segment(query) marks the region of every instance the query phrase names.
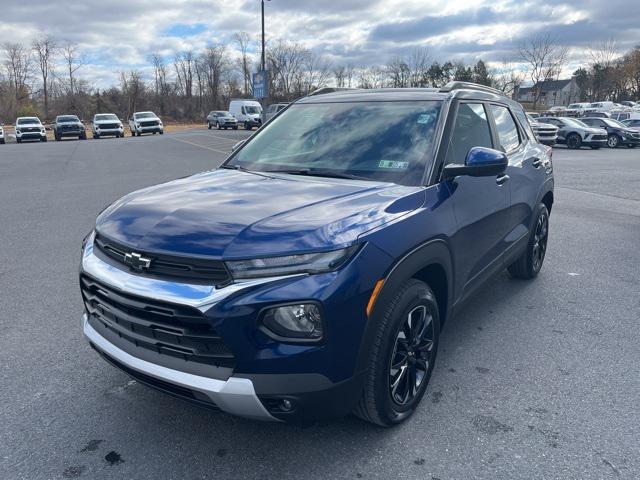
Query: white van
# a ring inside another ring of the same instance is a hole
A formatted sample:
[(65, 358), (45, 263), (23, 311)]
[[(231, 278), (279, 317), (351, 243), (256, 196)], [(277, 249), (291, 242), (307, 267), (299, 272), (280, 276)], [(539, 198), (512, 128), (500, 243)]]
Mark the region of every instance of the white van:
[(237, 119), (238, 123), (244, 125), (244, 129), (251, 130), (254, 126), (258, 128), (261, 124), (262, 107), (260, 103), (254, 100), (239, 99), (235, 100), (231, 100), (228, 111)]

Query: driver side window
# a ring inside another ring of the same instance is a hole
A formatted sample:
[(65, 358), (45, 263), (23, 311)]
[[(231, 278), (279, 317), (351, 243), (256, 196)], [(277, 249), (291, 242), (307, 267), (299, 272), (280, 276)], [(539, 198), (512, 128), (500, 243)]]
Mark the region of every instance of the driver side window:
[(481, 147), (493, 148), (491, 133), (485, 109), (483, 103), (462, 103), (458, 106), (455, 123), (449, 144), (445, 164), (458, 164), (463, 165), (468, 152), (471, 148), (480, 146)]

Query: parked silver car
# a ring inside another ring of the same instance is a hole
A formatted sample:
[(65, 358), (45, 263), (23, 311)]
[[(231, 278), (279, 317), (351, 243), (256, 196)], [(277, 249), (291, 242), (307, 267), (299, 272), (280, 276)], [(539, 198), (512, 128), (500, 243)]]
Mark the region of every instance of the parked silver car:
[(590, 127), (575, 118), (563, 117), (540, 117), (539, 122), (552, 124), (558, 128), (558, 136), (557, 143), (562, 144), (566, 144), (569, 149), (578, 149), (582, 146), (588, 146), (593, 149), (598, 149), (607, 145), (608, 135), (606, 130), (599, 128)]
[(207, 117), (207, 125), (209, 130), (215, 127), (220, 130), (221, 129), (226, 129), (231, 128), (235, 130), (238, 129), (238, 124), (237, 120), (230, 112), (226, 111), (211, 111)]

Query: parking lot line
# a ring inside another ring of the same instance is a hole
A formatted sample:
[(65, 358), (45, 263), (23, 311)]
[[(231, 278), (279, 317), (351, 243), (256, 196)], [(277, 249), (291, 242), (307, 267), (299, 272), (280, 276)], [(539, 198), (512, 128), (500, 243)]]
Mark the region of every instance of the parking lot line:
[(210, 146), (198, 144), (197, 143), (186, 140), (173, 137), (168, 137), (175, 141), (190, 144), (190, 145), (198, 147), (227, 155), (231, 152), (227, 151), (213, 148)]

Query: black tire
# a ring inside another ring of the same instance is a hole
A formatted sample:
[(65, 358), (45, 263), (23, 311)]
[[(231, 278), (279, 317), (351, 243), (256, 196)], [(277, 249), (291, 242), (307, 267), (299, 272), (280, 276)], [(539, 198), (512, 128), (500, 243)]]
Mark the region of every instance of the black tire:
[(251, 130), (254, 128), (247, 122), (245, 122), (244, 125), (244, 129), (247, 130)]
[(82, 140), (86, 140), (87, 138), (86, 134), (83, 134), (79, 136), (79, 139)]
[[(426, 390), (435, 362), (440, 330), (440, 322), (436, 298), (430, 287), (425, 283), (415, 279), (410, 279), (399, 288), (393, 299), (386, 305), (380, 305), (382, 314), (373, 343), (367, 376), (361, 398), (354, 411), (355, 415), (369, 422), (382, 426), (391, 426), (406, 420), (416, 409)], [(425, 333), (416, 341), (406, 342), (407, 337), (412, 338), (412, 329), (406, 326), (416, 324), (415, 331)], [(425, 313), (421, 324), (416, 315)]]
[(94, 133), (92, 136), (92, 138), (96, 140), (100, 138), (100, 136), (99, 135)]
[(590, 148), (594, 150), (598, 150), (600, 149), (600, 145), (591, 145)]
[(534, 214), (535, 221), (531, 232), (530, 232), (526, 250), (518, 259), (507, 268), (510, 274), (513, 278), (524, 279), (531, 279), (537, 276), (542, 267), (546, 253), (547, 247), (549, 227), (549, 213), (546, 206), (542, 203), (537, 205)]
[(163, 129), (162, 131), (161, 129), (159, 132), (160, 135), (163, 135), (164, 133)]
[(42, 142), (47, 142), (47, 137), (44, 137), (39, 140)]
[(635, 148), (636, 145), (632, 144), (628, 144), (627, 147), (631, 149), (634, 148)]
[(141, 136), (141, 132), (137, 131), (136, 134), (136, 136), (140, 137)]
[(212, 126), (210, 122), (207, 123), (209, 131), (211, 128), (212, 130)]
[(617, 148), (621, 143), (621, 139), (618, 135), (614, 134), (610, 135), (609, 136), (607, 142), (608, 147), (611, 148)]
[(216, 124), (216, 128), (219, 130), (221, 130), (222, 127), (221, 126), (217, 121)]
[(579, 134), (575, 133), (572, 133), (567, 137), (566, 142), (568, 148), (571, 149), (580, 149), (582, 144), (582, 138)]
[(0, 144), (4, 145), (5, 143), (5, 139), (3, 138), (1, 139), (0, 140)]
[(20, 138), (16, 138), (16, 141), (18, 144), (22, 143), (22, 139)]

